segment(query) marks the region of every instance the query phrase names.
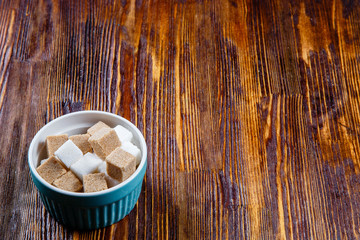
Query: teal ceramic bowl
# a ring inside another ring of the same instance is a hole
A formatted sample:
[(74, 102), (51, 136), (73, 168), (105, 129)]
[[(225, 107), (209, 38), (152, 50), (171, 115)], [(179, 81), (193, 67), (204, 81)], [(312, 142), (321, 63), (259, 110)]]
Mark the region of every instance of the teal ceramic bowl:
[[(134, 207), (139, 197), (147, 164), (147, 147), (143, 136), (139, 130), (129, 121), (117, 115), (111, 113), (99, 111), (79, 111), (81, 112), (70, 113), (60, 117), (50, 122), (40, 129), (31, 142), (28, 153), (28, 162), (32, 179), (48, 212), (60, 223), (70, 228), (82, 230), (90, 230), (105, 227), (113, 224), (119, 221), (127, 215)], [(45, 142), (46, 136), (66, 133), (70, 135), (85, 133), (87, 129), (98, 121), (102, 121), (112, 127), (117, 125), (121, 125), (131, 131), (134, 137), (134, 144), (140, 148), (142, 154), (141, 161), (134, 174), (125, 181), (116, 186), (109, 189), (98, 192), (90, 193), (78, 193), (61, 190), (48, 183), (37, 173), (36, 168), (41, 160), (46, 158), (46, 149)]]

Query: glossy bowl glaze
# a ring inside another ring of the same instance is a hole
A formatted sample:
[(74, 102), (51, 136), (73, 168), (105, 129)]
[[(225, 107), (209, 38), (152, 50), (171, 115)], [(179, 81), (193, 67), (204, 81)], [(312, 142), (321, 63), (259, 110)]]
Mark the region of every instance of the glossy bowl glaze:
[[(31, 142), (28, 153), (28, 162), (32, 179), (46, 208), (55, 219), (62, 224), (73, 229), (88, 230), (106, 227), (119, 221), (127, 215), (134, 207), (139, 197), (147, 165), (147, 149), (144, 137), (138, 129), (129, 121), (117, 115), (111, 113), (99, 111), (82, 111), (78, 112), (70, 113), (53, 120), (40, 129)], [(109, 189), (98, 192), (90, 193), (79, 193), (66, 191), (55, 187), (47, 182), (37, 173), (36, 168), (41, 160), (46, 158), (46, 151), (45, 140), (47, 136), (67, 133), (71, 135), (83, 133), (98, 121), (102, 121), (111, 127), (121, 125), (133, 133), (135, 145), (140, 148), (142, 154), (141, 161), (134, 174), (128, 179), (116, 186)]]

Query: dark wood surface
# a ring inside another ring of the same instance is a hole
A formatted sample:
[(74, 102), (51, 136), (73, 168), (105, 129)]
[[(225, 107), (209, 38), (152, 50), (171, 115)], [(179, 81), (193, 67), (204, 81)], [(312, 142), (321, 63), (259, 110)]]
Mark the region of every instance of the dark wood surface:
[[(288, 1), (279, 0), (253, 1), (156, 1), (152, 0), (92, 1), (0, 0), (0, 7), (0, 205), (0, 239), (274, 239), (360, 239), (360, 5), (359, 1), (324, 0)], [(146, 138), (148, 149), (148, 166), (140, 198), (134, 210), (116, 225), (91, 232), (81, 232), (70, 230), (57, 223), (46, 211), (30, 178), (27, 162), (27, 151), (32, 138), (41, 127), (51, 120), (66, 113), (88, 109), (104, 110), (123, 116), (138, 126)]]

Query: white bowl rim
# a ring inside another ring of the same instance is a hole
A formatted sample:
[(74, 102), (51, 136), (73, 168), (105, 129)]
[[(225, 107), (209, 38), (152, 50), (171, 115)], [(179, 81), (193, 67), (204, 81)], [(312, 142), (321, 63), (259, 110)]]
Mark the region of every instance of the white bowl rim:
[[(71, 112), (56, 118), (52, 120), (46, 124), (36, 133), (31, 142), (28, 152), (28, 164), (31, 172), (41, 183), (55, 192), (69, 196), (80, 197), (95, 197), (103, 195), (117, 190), (128, 184), (130, 182), (138, 175), (146, 163), (147, 157), (147, 148), (145, 140), (143, 135), (137, 127), (132, 123), (128, 120), (116, 114), (108, 112), (95, 110), (82, 110), (84, 111)], [(108, 115), (109, 116), (119, 118), (127, 124), (127, 127), (129, 127), (136, 132), (142, 151), (142, 157), (139, 165), (136, 170), (129, 178), (117, 185), (108, 189), (96, 192), (89, 193), (79, 192), (72, 192), (60, 189), (52, 185), (44, 180), (38, 173), (32, 161), (30, 156), (36, 146), (35, 145), (36, 140), (40, 137), (42, 132), (52, 123), (71, 117), (82, 114), (91, 114), (91, 113)]]

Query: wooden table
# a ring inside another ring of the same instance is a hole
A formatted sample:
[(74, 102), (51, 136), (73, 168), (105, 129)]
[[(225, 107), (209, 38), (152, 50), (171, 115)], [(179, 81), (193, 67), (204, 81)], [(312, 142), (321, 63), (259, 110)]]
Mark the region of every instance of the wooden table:
[[(0, 5), (0, 177), (0, 239), (234, 239), (360, 239), (360, 5), (358, 1), (323, 0), (315, 1), (259, 1), (149, 1), (145, 0), (103, 1), (17, 1), (1, 0)], [(120, 222), (109, 227), (90, 232), (81, 232), (70, 230), (57, 223), (44, 208), (36, 189), (30, 178), (27, 162), (27, 151), (32, 138), (41, 127), (56, 117), (72, 112), (90, 109), (109, 111), (123, 116), (138, 126), (146, 138), (148, 149), (148, 166), (140, 198), (134, 210)]]

